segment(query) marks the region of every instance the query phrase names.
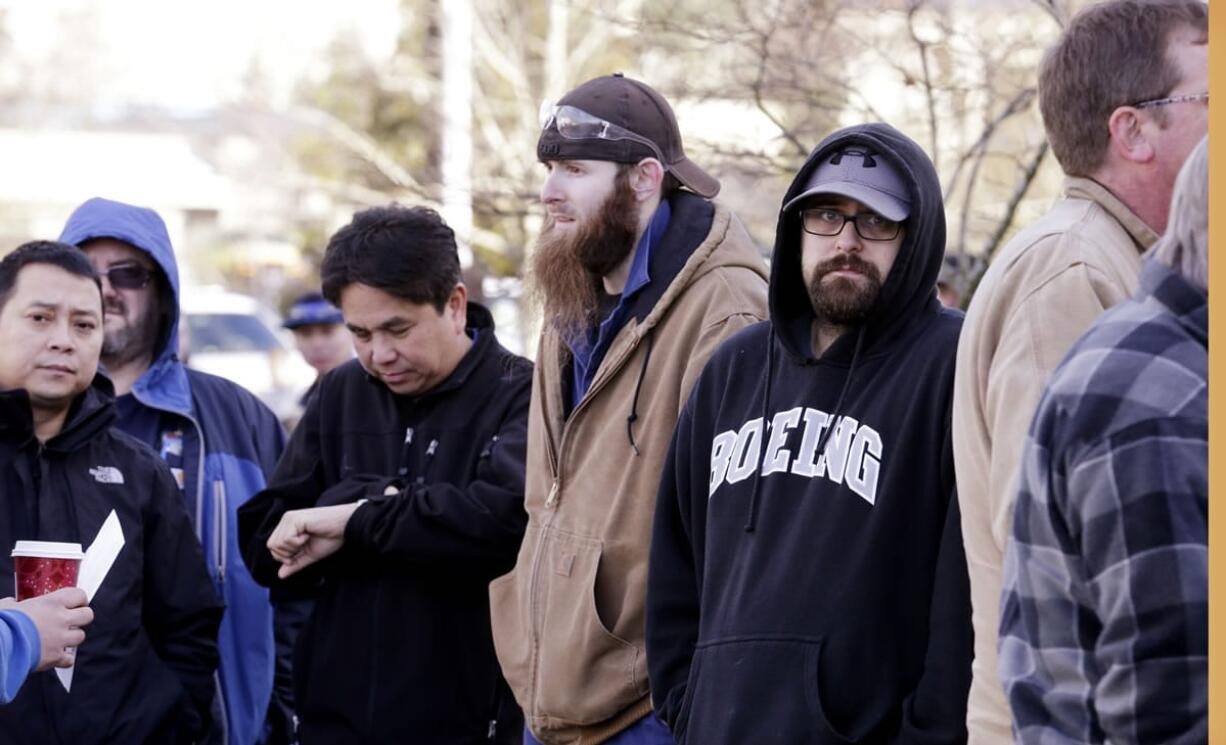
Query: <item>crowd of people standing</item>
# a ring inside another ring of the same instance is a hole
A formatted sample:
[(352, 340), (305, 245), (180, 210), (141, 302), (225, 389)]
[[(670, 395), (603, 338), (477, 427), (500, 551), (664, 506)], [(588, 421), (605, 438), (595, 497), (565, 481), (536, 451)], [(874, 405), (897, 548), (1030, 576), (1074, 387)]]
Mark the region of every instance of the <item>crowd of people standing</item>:
[[(707, 172), (688, 158), (672, 107), (652, 86), (616, 73), (586, 81), (544, 109), (537, 148), (545, 222), (530, 261), (531, 291), (545, 318), (534, 363), (501, 346), (491, 313), (467, 294), (452, 229), (431, 208), (390, 205), (361, 210), (327, 242), (317, 293), (298, 298), (285, 321), (319, 375), (290, 434), (251, 393), (178, 360), (179, 271), (164, 223), (152, 209), (92, 198), (71, 214), (58, 241), (30, 241), (0, 259), (0, 596), (12, 595), (10, 545), (18, 540), (70, 541), (85, 546), (117, 515), (124, 546), (92, 598), (75, 587), (0, 607), (0, 743), (85, 743), (654, 745), (1032, 743), (1202, 743), (1208, 741), (1208, 276), (1207, 6), (1199, 0), (1108, 0), (1078, 12), (1037, 70), (1040, 107), (1050, 146), (1066, 176), (1060, 199), (995, 255), (963, 313), (937, 300), (947, 243), (938, 172), (918, 142), (884, 122), (839, 128), (813, 148), (782, 198), (769, 266)], [(50, 667), (74, 669), (69, 687)]]

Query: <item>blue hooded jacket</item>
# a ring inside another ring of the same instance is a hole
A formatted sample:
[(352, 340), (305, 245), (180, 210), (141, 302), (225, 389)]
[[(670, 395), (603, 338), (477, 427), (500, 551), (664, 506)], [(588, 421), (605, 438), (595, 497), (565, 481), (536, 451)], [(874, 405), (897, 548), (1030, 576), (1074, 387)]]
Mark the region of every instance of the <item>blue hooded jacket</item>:
[[(120, 240), (148, 253), (162, 270), (170, 296), (163, 299), (164, 317), (162, 338), (151, 365), (135, 383), (131, 393), (138, 404), (159, 419), (157, 441), (147, 442), (168, 459), (181, 460), (181, 483), (210, 574), (226, 606), (218, 641), (221, 655), (220, 678), (224, 740), (229, 745), (253, 745), (261, 732), (272, 688), (274, 653), (271, 610), (267, 590), (256, 584), (239, 556), (236, 509), (264, 487), (285, 444), (285, 432), (273, 413), (251, 393), (231, 381), (188, 368), (177, 359), (180, 285), (175, 257), (164, 221), (152, 210), (94, 197), (77, 208), (69, 219), (59, 240), (79, 246), (96, 237)], [(135, 436), (147, 438), (148, 432), (129, 431)], [(127, 429), (123, 420), (117, 426)]]

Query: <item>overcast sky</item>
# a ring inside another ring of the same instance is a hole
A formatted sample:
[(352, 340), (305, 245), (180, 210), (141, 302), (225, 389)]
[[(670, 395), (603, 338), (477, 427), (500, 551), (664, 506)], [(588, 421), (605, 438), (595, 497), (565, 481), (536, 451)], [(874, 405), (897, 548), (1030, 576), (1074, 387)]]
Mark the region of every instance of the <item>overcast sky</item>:
[(0, 0), (8, 34), (19, 57), (44, 61), (72, 33), (93, 39), (101, 59), (72, 59), (58, 66), (83, 69), (57, 69), (56, 74), (88, 76), (108, 101), (160, 105), (185, 109), (205, 109), (234, 98), (241, 90), (243, 77), (255, 57), (266, 75), (276, 103), (284, 103), (295, 81), (320, 65), (320, 53), (340, 30), (354, 30), (375, 59), (391, 54), (399, 24), (398, 0), (211, 0), (207, 3), (190, 0)]

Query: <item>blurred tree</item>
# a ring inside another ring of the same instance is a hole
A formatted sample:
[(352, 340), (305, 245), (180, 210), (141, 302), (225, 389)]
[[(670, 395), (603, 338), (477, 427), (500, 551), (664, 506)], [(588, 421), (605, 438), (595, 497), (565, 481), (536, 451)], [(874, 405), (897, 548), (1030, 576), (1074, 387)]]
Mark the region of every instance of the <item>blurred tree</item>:
[[(640, 43), (626, 23), (611, 23), (610, 18), (634, 17), (642, 0), (584, 4), (555, 0), (542, 4), (500, 0), (474, 0), (473, 50), (474, 98), (473, 250), (479, 270), (499, 277), (519, 276), (526, 248), (539, 228), (540, 211), (535, 202), (540, 179), (535, 157), (540, 103), (547, 97), (557, 97), (578, 82), (598, 74), (630, 65), (638, 56)], [(403, 27), (393, 57), (376, 65), (352, 36), (341, 34), (331, 47), (324, 77), (301, 84), (294, 118), (314, 125), (310, 134), (300, 138), (301, 161), (311, 173), (328, 181), (352, 180), (372, 190), (371, 196), (437, 204), (440, 194), (439, 175), (440, 129), (439, 8), (437, 0), (402, 0)]]
[(885, 120), (916, 138), (930, 154), (942, 178), (949, 224), (948, 252), (990, 256), (1015, 226), (1020, 207), (1038, 176), (1048, 153), (1036, 104), (1035, 80), (1041, 51), (1052, 42), (1069, 10), (1056, 0), (996, 0), (976, 3), (935, 0), (901, 0), (866, 3), (853, 0), (725, 0), (716, 12), (698, 0), (666, 0), (657, 3), (637, 22), (641, 34), (669, 40), (659, 46), (669, 50), (673, 88), (682, 99), (743, 101), (772, 125), (771, 137), (739, 148), (716, 148), (736, 173), (757, 180), (777, 174), (770, 192), (780, 196), (787, 181), (820, 137), (839, 126), (862, 121)]
[[(847, 123), (888, 120), (924, 144), (941, 174), (949, 219), (949, 252), (988, 256), (1010, 235), (1037, 180), (1047, 195), (1056, 189), (1036, 108), (1034, 83), (1041, 52), (1055, 37), (1070, 8), (1060, 0), (720, 0), (552, 0), (535, 4), (508, 0), (467, 0), (474, 6), (474, 253), (480, 269), (497, 276), (518, 276), (541, 219), (536, 199), (540, 175), (535, 159), (539, 104), (594, 75), (620, 70), (649, 81), (676, 105), (690, 155), (724, 179), (724, 193), (762, 244), (771, 241), (779, 196), (810, 149), (827, 133)], [(326, 75), (301, 87), (302, 118), (315, 120), (324, 136), (303, 143), (302, 162), (327, 179), (356, 181), (376, 195), (435, 203), (439, 197), (439, 0), (402, 0), (403, 29), (393, 58), (375, 65), (353, 39), (339, 36), (331, 51)]]

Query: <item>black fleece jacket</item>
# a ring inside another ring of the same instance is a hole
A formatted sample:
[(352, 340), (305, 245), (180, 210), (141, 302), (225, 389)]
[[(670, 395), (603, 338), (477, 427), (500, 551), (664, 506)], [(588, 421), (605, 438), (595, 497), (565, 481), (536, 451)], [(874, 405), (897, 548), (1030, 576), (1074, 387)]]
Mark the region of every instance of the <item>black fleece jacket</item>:
[[(513, 567), (526, 522), (523, 506), (524, 461), (532, 363), (505, 350), (496, 341), (489, 311), (469, 302), (468, 321), (477, 338), (454, 372), (434, 389), (415, 397), (396, 395), (353, 360), (326, 375), (293, 435), (268, 487), (240, 509), (240, 539), (245, 560), (257, 581), (271, 587), (296, 584), (318, 589), (318, 603), (297, 642), (294, 661), (295, 694), (302, 743), (517, 743), (522, 736), (522, 718), (496, 664), (490, 628), (487, 583)], [(370, 499), (352, 514), (340, 552), (282, 582), (265, 543), (286, 510), (355, 502)], [(393, 497), (382, 494), (389, 484), (400, 489)]]
[[(905, 239), (869, 318), (844, 334), (818, 359), (810, 351), (813, 311), (800, 270), (800, 232), (794, 209), (780, 216), (770, 286), (771, 320), (735, 335), (714, 354), (694, 388), (676, 430), (659, 493), (649, 569), (647, 647), (653, 702), (680, 742), (711, 745), (754, 742), (793, 745), (962, 742), (971, 653), (969, 591), (956, 506), (950, 434), (950, 407), (960, 312), (942, 310), (935, 297), (935, 281), (944, 250), (945, 230), (940, 188), (930, 161), (915, 144), (884, 124), (848, 129), (821, 143), (799, 172), (783, 203), (798, 194), (826, 153), (856, 142), (891, 162), (911, 184), (912, 206)], [(820, 452), (822, 433), (834, 429)]]
[(0, 598), (14, 595), (11, 549), (16, 540), (74, 541), (87, 550), (112, 510), (116, 513), (126, 542), (91, 602), (96, 619), (86, 630), (86, 639), (77, 652), (71, 693), (66, 692), (52, 670), (34, 674), (11, 703), (0, 708), (0, 744), (195, 743), (209, 723), (214, 674), (218, 665), (217, 633), (223, 610), (207, 571), (181, 492), (166, 465), (151, 448), (112, 427), (114, 416), (111, 384), (101, 375), (74, 402), (61, 432), (41, 445), (35, 437), (28, 395), (24, 390), (0, 392)]

